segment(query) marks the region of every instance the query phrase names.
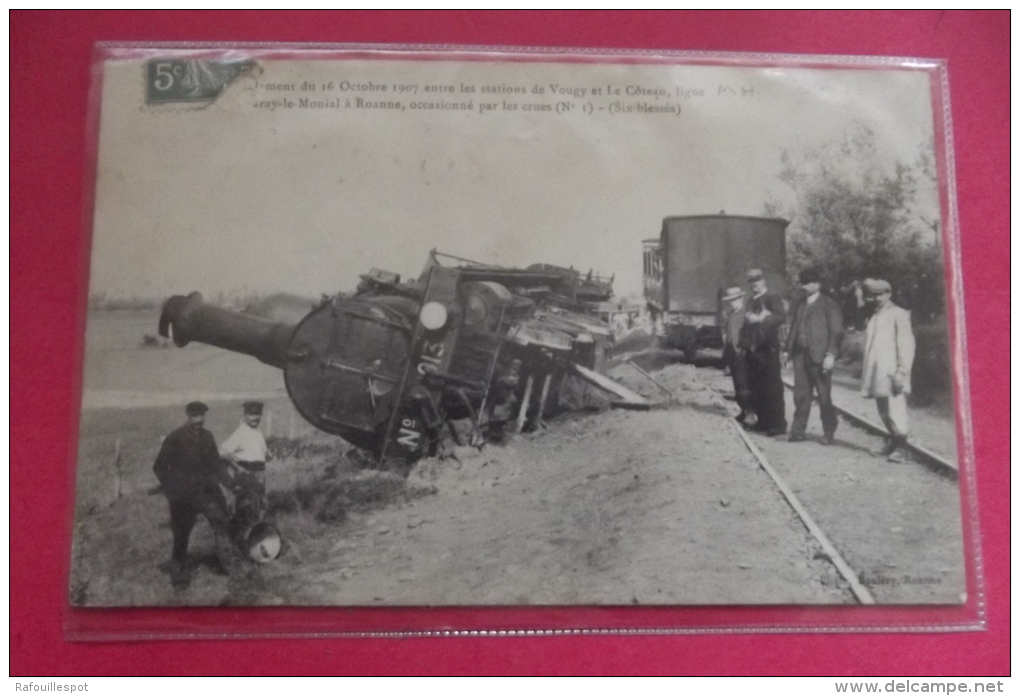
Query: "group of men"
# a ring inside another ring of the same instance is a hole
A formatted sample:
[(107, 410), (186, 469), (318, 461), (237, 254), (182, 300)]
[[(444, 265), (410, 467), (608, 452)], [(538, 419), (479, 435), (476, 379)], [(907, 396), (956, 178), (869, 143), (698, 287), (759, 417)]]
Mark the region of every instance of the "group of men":
[(252, 401), (243, 404), (243, 420), (235, 432), (218, 447), (211, 432), (203, 426), (209, 406), (199, 401), (193, 401), (185, 406), (187, 422), (165, 438), (155, 461), (154, 472), (169, 503), (170, 519), (173, 538), (172, 557), (167, 567), (174, 588), (183, 589), (190, 585), (190, 570), (187, 557), (190, 536), (199, 514), (207, 519), (214, 533), (219, 572), (229, 574), (237, 568), (235, 549), (238, 531), (228, 508), (221, 484), (236, 476), (245, 476), (258, 496), (265, 496), (265, 463), (269, 452), (259, 427), (263, 410), (263, 403)]
[[(821, 292), (822, 275), (817, 269), (807, 268), (799, 274), (800, 290), (789, 313), (784, 299), (768, 291), (763, 271), (754, 268), (746, 274), (750, 289), (749, 298), (741, 286), (728, 287), (723, 294), (723, 317), (724, 359), (730, 371), (740, 412), (736, 419), (745, 427), (774, 437), (787, 433), (781, 366), (792, 362), (794, 381), (794, 413), (787, 441), (804, 442), (813, 399), (817, 393), (823, 432), (822, 445), (834, 444), (838, 420), (832, 398), (832, 374), (843, 336), (842, 312), (837, 302)], [(862, 284), (865, 300), (874, 309), (866, 328), (861, 392), (864, 397), (876, 399), (879, 415), (892, 437), (880, 453), (893, 461), (902, 461), (909, 431), (906, 398), (910, 391), (910, 376), (915, 348), (909, 312), (891, 303), (892, 287), (885, 279), (866, 279)]]

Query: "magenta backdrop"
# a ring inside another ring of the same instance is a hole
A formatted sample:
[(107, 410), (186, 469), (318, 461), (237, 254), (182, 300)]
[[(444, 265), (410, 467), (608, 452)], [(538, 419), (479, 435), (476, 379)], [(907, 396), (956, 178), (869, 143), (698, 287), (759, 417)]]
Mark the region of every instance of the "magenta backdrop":
[[(140, 12), (13, 12), (10, 17), (11, 58), (11, 402), (10, 669), (12, 675), (195, 674), (450, 674), (480, 673), (603, 674), (1009, 674), (1009, 202), (1010, 32), (1008, 12), (424, 12), (363, 12), (328, 13)], [(65, 642), (62, 629), (70, 501), (69, 474), (78, 405), (81, 325), (85, 294), (87, 163), (86, 117), (92, 44), (97, 41), (365, 42), (543, 46), (917, 56), (948, 59), (953, 112), (980, 515), (988, 605), (987, 633), (796, 635), (602, 636), (519, 638), (320, 639), (90, 643)]]

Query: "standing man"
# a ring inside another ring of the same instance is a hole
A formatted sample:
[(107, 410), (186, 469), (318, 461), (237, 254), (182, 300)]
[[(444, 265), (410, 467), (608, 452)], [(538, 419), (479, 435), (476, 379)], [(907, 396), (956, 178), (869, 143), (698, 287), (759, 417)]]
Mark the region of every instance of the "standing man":
[(243, 413), (242, 422), (234, 432), (219, 448), (220, 455), (241, 471), (234, 481), (233, 491), (247, 491), (250, 495), (238, 494), (235, 500), (234, 533), (236, 537), (241, 538), (250, 526), (261, 521), (266, 505), (266, 476), (265, 472), (268, 453), (266, 442), (259, 428), (263, 411), (263, 403), (249, 400), (242, 405)]
[(817, 391), (823, 430), (822, 444), (832, 445), (838, 421), (831, 395), (832, 372), (843, 331), (841, 311), (836, 301), (821, 293), (821, 276), (817, 270), (808, 268), (801, 272), (799, 277), (804, 296), (794, 309), (785, 352), (793, 360), (795, 413), (789, 438), (790, 442), (803, 442), (810, 413), (813, 395)]
[(265, 473), (268, 450), (265, 440), (259, 428), (263, 411), (263, 402), (249, 401), (242, 404), (243, 413), (242, 422), (234, 432), (219, 448), (220, 455), (249, 474), (259, 483), (261, 489), (260, 496), (265, 494)]
[(217, 555), (223, 572), (228, 572), (231, 567), (232, 551), (229, 535), (229, 517), (225, 500), (219, 485), (221, 471), (219, 454), (212, 434), (202, 426), (208, 407), (203, 403), (196, 401), (186, 405), (187, 422), (166, 437), (157, 456), (153, 469), (169, 502), (173, 547), (169, 569), (173, 586), (178, 589), (185, 589), (190, 583), (190, 570), (186, 561), (190, 535), (199, 514), (204, 516), (212, 527), (216, 542)]
[(753, 408), (757, 416), (757, 429), (772, 437), (786, 433), (784, 389), (781, 372), (781, 348), (780, 331), (786, 320), (786, 309), (782, 298), (768, 291), (764, 274), (760, 269), (751, 269), (747, 274), (752, 294), (746, 304), (744, 320), (745, 324), (747, 353), (748, 381)]
[(876, 309), (867, 324), (861, 392), (866, 398), (875, 398), (880, 416), (892, 438), (880, 454), (895, 462), (903, 461), (909, 428), (906, 396), (911, 390), (911, 371), (915, 353), (915, 340), (912, 331), (910, 313), (891, 302), (891, 285), (883, 280), (868, 279), (864, 281), (865, 300)]
[(746, 346), (741, 339), (747, 334), (743, 330), (745, 323), (744, 292), (738, 285), (726, 289), (721, 299), (723, 306), (723, 339), (724, 343), (723, 360), (729, 369), (733, 382), (735, 397), (741, 413), (735, 419), (743, 425), (749, 416), (753, 419), (754, 410), (748, 379), (748, 370), (746, 358)]

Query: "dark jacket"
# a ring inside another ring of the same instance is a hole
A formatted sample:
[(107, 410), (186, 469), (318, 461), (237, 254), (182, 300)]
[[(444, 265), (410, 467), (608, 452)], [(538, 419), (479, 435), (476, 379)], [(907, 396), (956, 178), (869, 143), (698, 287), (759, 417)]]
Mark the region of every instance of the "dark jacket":
[(827, 353), (837, 356), (843, 333), (842, 314), (837, 302), (824, 294), (820, 294), (810, 312), (806, 297), (802, 297), (791, 313), (791, 322), (786, 344), (786, 351), (793, 355), (803, 323), (806, 339), (805, 351), (813, 362), (821, 363)]
[(782, 328), (786, 322), (786, 312), (785, 305), (781, 297), (769, 291), (757, 298), (751, 297), (747, 300), (745, 308), (746, 313), (760, 314), (763, 309), (768, 310), (771, 314), (760, 322), (745, 322), (741, 337), (741, 347), (754, 352), (773, 352), (778, 355), (781, 344), (780, 336)]
[(204, 489), (218, 486), (221, 463), (214, 436), (202, 426), (188, 423), (177, 429), (166, 437), (157, 456), (153, 469), (167, 497), (170, 501), (193, 499)]

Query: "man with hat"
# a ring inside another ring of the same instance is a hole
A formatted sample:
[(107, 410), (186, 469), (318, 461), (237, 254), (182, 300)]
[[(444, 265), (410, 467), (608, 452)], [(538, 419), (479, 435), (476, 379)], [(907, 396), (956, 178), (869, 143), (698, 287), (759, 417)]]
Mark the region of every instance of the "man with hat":
[(863, 283), (866, 301), (875, 308), (868, 322), (866, 333), (861, 392), (866, 398), (875, 398), (879, 414), (892, 437), (881, 453), (895, 463), (903, 460), (909, 428), (906, 396), (911, 390), (911, 371), (915, 353), (915, 341), (911, 325), (910, 313), (891, 302), (892, 287), (886, 280), (866, 279)]
[(789, 438), (790, 442), (804, 441), (814, 392), (817, 392), (823, 429), (823, 444), (833, 444), (838, 421), (831, 395), (831, 377), (843, 332), (842, 315), (837, 301), (821, 293), (821, 273), (815, 269), (809, 268), (801, 271), (799, 278), (804, 295), (792, 312), (792, 319), (786, 345), (786, 353), (793, 361), (795, 413)]
[(729, 369), (733, 382), (736, 401), (740, 409), (737, 421), (743, 424), (754, 412), (748, 380), (748, 371), (746, 359), (746, 341), (742, 340), (746, 337), (745, 325), (744, 292), (739, 286), (733, 286), (726, 289), (721, 298), (723, 307), (722, 322), (724, 350), (723, 348), (723, 359)]
[(265, 439), (259, 429), (263, 411), (263, 403), (256, 401), (248, 401), (243, 404), (243, 418), (239, 426), (229, 438), (218, 448), (221, 456), (251, 476), (257, 482), (260, 496), (265, 495), (265, 472), (268, 450)]
[(229, 517), (225, 500), (219, 485), (220, 471), (220, 458), (213, 435), (203, 427), (208, 406), (196, 400), (186, 405), (187, 422), (165, 438), (155, 461), (153, 470), (169, 503), (173, 543), (172, 557), (168, 567), (174, 588), (184, 589), (190, 584), (190, 570), (187, 563), (187, 552), (191, 533), (198, 516), (202, 515), (208, 520), (214, 532), (217, 555), (222, 571), (228, 572), (232, 564), (232, 547), (229, 534)]
[(768, 291), (763, 270), (755, 268), (746, 272), (752, 294), (746, 302), (745, 321), (748, 381), (753, 409), (757, 416), (756, 428), (771, 437), (783, 434), (786, 430), (784, 390), (781, 371), (781, 347), (780, 332), (786, 320), (786, 307), (781, 297)]

